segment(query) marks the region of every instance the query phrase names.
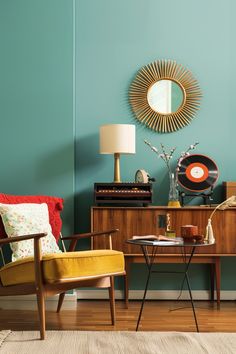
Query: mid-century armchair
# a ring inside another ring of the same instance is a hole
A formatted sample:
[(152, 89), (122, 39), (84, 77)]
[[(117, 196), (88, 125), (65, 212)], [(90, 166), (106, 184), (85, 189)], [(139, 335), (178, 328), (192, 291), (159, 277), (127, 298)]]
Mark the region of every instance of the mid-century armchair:
[[(112, 324), (115, 324), (114, 276), (125, 275), (124, 264), (124, 256), (122, 252), (112, 250), (112, 241), (111, 236), (115, 234), (118, 230), (109, 230), (107, 231), (95, 232), (75, 235), (63, 238), (63, 240), (70, 240), (69, 252), (60, 253), (54, 253), (42, 255), (41, 248), (41, 241), (47, 238), (47, 234), (43, 232), (28, 235), (5, 238), (0, 239), (0, 248), (7, 244), (21, 242), (27, 240), (33, 240), (34, 246), (34, 257), (28, 257), (17, 260), (4, 265), (0, 270), (0, 296), (17, 295), (36, 294), (37, 298), (39, 318), (40, 322), (40, 338), (45, 339), (45, 297), (60, 294), (58, 304), (57, 311), (60, 311), (66, 291), (69, 290), (87, 286), (109, 288), (111, 318)], [(107, 235), (108, 241), (109, 249), (101, 250), (92, 250), (75, 252), (77, 241), (83, 238), (101, 237)], [(62, 199), (53, 197), (36, 197), (38, 203), (47, 203), (49, 212), (49, 219), (51, 226), (58, 226), (57, 224), (53, 225), (52, 218), (52, 209), (58, 209), (56, 218), (60, 217), (60, 208), (62, 208)], [(33, 202), (35, 197), (20, 197), (0, 195), (0, 203), (10, 204), (29, 203)], [(0, 226), (0, 235), (1, 233), (1, 224)], [(2, 196), (6, 198), (2, 200)]]

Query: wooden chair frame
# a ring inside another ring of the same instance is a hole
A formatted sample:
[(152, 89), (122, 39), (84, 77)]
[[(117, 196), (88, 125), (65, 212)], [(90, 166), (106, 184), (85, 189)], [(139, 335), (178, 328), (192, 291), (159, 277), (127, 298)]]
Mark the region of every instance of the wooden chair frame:
[[(114, 276), (118, 276), (125, 275), (125, 271), (117, 273), (108, 273), (96, 276), (83, 277), (79, 277), (72, 280), (70, 279), (60, 279), (55, 283), (46, 283), (43, 278), (43, 264), (40, 239), (46, 236), (46, 233), (38, 233), (40, 234), (25, 235), (17, 237), (6, 238), (0, 240), (0, 247), (9, 243), (32, 239), (34, 240), (34, 259), (35, 283), (29, 283), (6, 286), (4, 286), (0, 282), (0, 296), (19, 295), (27, 295), (36, 294), (40, 326), (40, 339), (45, 339), (45, 330), (46, 326), (45, 317), (45, 298), (56, 294), (60, 294), (58, 303), (57, 312), (60, 311), (66, 291), (80, 287), (95, 287), (108, 288), (109, 292), (111, 320), (113, 326), (115, 323), (115, 307), (114, 284)], [(91, 238), (95, 236), (99, 236), (104, 235), (109, 237), (109, 248), (112, 249), (112, 240), (111, 236), (118, 231), (118, 229), (108, 230), (109, 231), (94, 232), (82, 234), (78, 234), (68, 237), (63, 237), (62, 240), (70, 240), (69, 252), (75, 251), (76, 245), (78, 240), (84, 238)]]

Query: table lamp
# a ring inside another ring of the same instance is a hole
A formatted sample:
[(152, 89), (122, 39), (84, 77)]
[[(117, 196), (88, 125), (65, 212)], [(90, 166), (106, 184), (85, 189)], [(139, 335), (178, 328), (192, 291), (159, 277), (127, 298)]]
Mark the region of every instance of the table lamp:
[(114, 154), (114, 183), (121, 183), (120, 172), (120, 154), (135, 154), (135, 126), (127, 124), (111, 124), (109, 125), (104, 125), (100, 127), (100, 154)]
[(217, 210), (224, 210), (228, 207), (232, 206), (236, 206), (236, 196), (231, 196), (216, 207), (210, 215), (210, 216), (208, 219), (208, 223), (206, 227), (206, 233), (205, 238), (204, 240), (209, 242), (210, 243), (214, 243), (215, 241), (214, 233), (213, 230), (211, 222), (213, 216)]

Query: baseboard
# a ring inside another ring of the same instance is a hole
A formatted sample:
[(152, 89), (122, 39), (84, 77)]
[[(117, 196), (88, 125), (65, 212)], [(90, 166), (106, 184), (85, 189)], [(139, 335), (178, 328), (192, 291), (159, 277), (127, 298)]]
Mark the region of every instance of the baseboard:
[[(147, 293), (146, 299), (155, 300), (176, 300), (180, 293), (178, 290), (149, 290)], [(78, 300), (81, 299), (107, 299), (109, 298), (108, 294), (108, 290), (100, 289), (102, 290), (77, 290), (77, 296)], [(194, 300), (210, 300), (210, 292), (206, 290), (193, 290), (192, 293)], [(221, 291), (221, 300), (236, 300), (236, 291), (229, 290), (231, 291)], [(129, 290), (129, 300), (138, 300), (142, 299), (143, 295), (143, 290)], [(117, 290), (115, 292), (115, 296), (118, 301), (124, 298), (123, 291)], [(189, 294), (187, 290), (183, 290), (181, 296), (181, 300), (189, 300)], [(216, 293), (215, 296), (216, 299)]]
[[(107, 290), (102, 289), (100, 290), (79, 290), (75, 291), (71, 294), (66, 294), (65, 298), (63, 303), (62, 310), (75, 310), (77, 306), (77, 300), (83, 299), (100, 300), (109, 298)], [(25, 295), (21, 296), (12, 296), (0, 297), (0, 309), (25, 310), (37, 310), (37, 304), (35, 295)], [(147, 299), (152, 300), (176, 300), (179, 295), (179, 291), (173, 290), (150, 290), (147, 294)], [(194, 300), (209, 300), (210, 296), (209, 291), (198, 290), (194, 290), (192, 293)], [(54, 296), (46, 299), (46, 309), (48, 310), (55, 311), (57, 307), (58, 295)], [(129, 300), (138, 300), (142, 299), (143, 295), (143, 290), (129, 290)], [(236, 291), (221, 291), (221, 300), (236, 300)], [(123, 291), (117, 290), (115, 292), (115, 296), (117, 300), (123, 300)], [(188, 291), (184, 290), (181, 296), (181, 300), (189, 300), (189, 295)]]
[[(21, 296), (10, 296), (0, 297), (0, 308), (2, 309), (21, 310), (37, 310), (37, 306), (36, 295), (23, 295)], [(77, 295), (75, 290), (72, 294), (66, 294), (63, 302), (62, 309), (63, 310), (72, 310), (76, 309), (77, 303)], [(57, 307), (58, 299), (59, 295), (54, 295), (56, 296), (48, 297), (46, 300), (46, 309), (49, 310), (55, 311)]]

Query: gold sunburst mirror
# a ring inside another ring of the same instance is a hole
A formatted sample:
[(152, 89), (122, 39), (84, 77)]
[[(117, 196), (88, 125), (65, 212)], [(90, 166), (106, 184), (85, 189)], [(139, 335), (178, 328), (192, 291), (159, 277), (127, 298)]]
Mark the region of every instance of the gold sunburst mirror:
[(200, 101), (202, 94), (198, 83), (189, 70), (172, 60), (157, 60), (141, 68), (130, 87), (129, 94), (129, 98), (132, 109), (137, 119), (153, 130), (164, 133), (172, 132), (182, 128), (191, 122), (200, 106)]

